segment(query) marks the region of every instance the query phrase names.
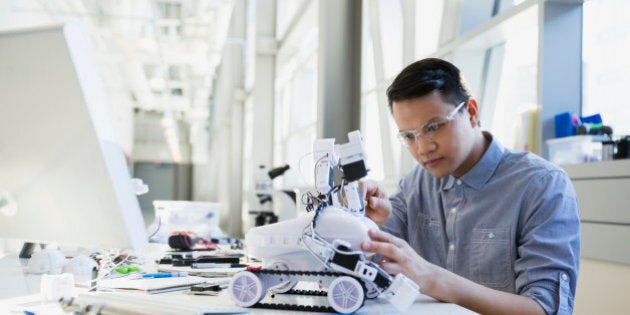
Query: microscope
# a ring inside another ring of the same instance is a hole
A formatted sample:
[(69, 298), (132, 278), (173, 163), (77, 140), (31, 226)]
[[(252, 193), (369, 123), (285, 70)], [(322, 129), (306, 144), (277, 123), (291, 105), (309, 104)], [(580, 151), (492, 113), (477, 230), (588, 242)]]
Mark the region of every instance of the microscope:
[(276, 167), (270, 170), (264, 165), (260, 165), (255, 176), (255, 193), (258, 199), (259, 204), (259, 208), (255, 210), (250, 210), (248, 214), (255, 215), (255, 226), (260, 226), (275, 223), (281, 220), (295, 217), (297, 210), (296, 201), (297, 195), (295, 191), (289, 190), (283, 190), (277, 191), (272, 188), (272, 180), (284, 174), (290, 167), (288, 164), (287, 165)]

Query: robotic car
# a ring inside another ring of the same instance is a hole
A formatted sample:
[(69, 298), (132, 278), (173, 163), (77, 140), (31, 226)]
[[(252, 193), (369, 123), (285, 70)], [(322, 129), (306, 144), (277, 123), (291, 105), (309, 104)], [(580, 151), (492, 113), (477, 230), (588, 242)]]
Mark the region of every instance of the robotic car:
[[(258, 307), (295, 310), (353, 313), (362, 307), (366, 299), (381, 297), (386, 299), (401, 311), (409, 307), (419, 294), (419, 287), (401, 273), (393, 278), (368, 258), (365, 253), (358, 249), (361, 242), (369, 239), (368, 230), (379, 228), (376, 224), (364, 215), (365, 206), (358, 187), (358, 180), (368, 174), (360, 131), (349, 132), (349, 143), (335, 146), (334, 139), (317, 139), (314, 144), (315, 176), (317, 195), (307, 194), (307, 214), (297, 218), (251, 229), (246, 235), (245, 242), (250, 255), (263, 260), (263, 269), (245, 270), (238, 273), (230, 281), (229, 292), (236, 304), (242, 307)], [(275, 303), (260, 303), (269, 291), (273, 298), (276, 294), (301, 294), (325, 296), (329, 305), (294, 305)], [(316, 283), (326, 291), (293, 290), (300, 281)], [(333, 186), (333, 167), (339, 165), (343, 176), (341, 185)]]

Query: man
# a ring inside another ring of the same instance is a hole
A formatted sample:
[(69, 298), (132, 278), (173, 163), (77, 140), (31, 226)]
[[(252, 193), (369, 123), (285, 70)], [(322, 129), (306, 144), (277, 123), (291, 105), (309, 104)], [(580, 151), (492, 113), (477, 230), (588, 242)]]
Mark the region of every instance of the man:
[(418, 284), (422, 293), (442, 301), (451, 302), (483, 314), (567, 314), (572, 312), (579, 265), (579, 218), (575, 192), (565, 171), (531, 153), (513, 152), (501, 146), (491, 134), (480, 129), (478, 104), (466, 88), (458, 68), (444, 60), (429, 58), (411, 64), (397, 76), (387, 91), (391, 113), (400, 131), (398, 137), (419, 164), (400, 181), (397, 192), (390, 199), (374, 181), (361, 182), (361, 188), (367, 201), (366, 214), (381, 227), (382, 231), (370, 231), (371, 241), (361, 243), (363, 250), (380, 254), (384, 259), (380, 263), (384, 270), (392, 274), (403, 273)]

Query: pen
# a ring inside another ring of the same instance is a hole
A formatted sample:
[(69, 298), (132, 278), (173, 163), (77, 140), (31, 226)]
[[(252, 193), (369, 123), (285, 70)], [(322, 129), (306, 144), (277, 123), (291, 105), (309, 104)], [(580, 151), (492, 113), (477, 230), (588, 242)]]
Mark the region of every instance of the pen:
[(172, 272), (170, 273), (156, 273), (144, 274), (143, 273), (142, 278), (160, 278), (179, 277), (183, 277), (188, 276), (188, 273), (184, 272)]
[(248, 266), (245, 264), (233, 263), (192, 263), (191, 268), (196, 269), (217, 268), (243, 268)]

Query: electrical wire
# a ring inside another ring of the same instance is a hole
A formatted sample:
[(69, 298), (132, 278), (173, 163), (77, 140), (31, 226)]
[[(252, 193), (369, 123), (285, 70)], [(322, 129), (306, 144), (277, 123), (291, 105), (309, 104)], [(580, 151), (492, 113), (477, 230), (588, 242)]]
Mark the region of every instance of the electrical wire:
[(319, 237), (314, 230), (314, 225), (312, 221), (311, 223), (302, 230), (302, 234), (300, 238), (301, 243), (305, 245), (303, 246), (318, 260), (327, 268), (329, 267), (327, 262), (320, 257), (310, 246), (309, 243), (304, 240), (305, 236), (309, 236), (306, 231), (310, 229), (311, 233), (309, 237), (313, 243), (317, 243), (329, 249), (332, 245)]
[(149, 240), (156, 235), (159, 231), (161, 227), (161, 217), (159, 216), (157, 216), (157, 226), (155, 230), (148, 238)]
[[(112, 266), (108, 268), (101, 267), (99, 273), (103, 272), (103, 274), (92, 280), (91, 281), (91, 282), (96, 284), (87, 289), (88, 292), (98, 288), (98, 282), (111, 274), (115, 269), (123, 264), (128, 261), (130, 256), (128, 254), (127, 256), (123, 258), (120, 262), (116, 263)], [(104, 258), (100, 261), (105, 265), (111, 263), (105, 258)], [(118, 252), (114, 257), (118, 257), (119, 256)], [(108, 257), (106, 258), (110, 258), (112, 257)]]

